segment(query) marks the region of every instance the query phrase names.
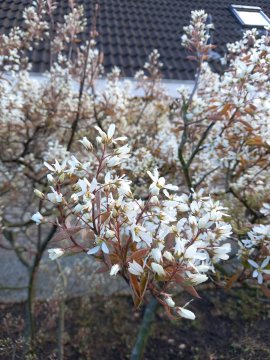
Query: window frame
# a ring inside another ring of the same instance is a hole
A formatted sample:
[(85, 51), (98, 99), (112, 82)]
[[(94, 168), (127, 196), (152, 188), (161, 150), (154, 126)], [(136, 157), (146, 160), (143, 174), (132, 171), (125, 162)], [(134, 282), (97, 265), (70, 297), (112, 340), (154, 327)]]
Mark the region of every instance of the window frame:
[(257, 24), (259, 25), (245, 23), (242, 19), (238, 12), (244, 11), (247, 12), (254, 12), (259, 13), (268, 23), (270, 27), (270, 20), (268, 17), (261, 8), (262, 7), (255, 6), (251, 6), (239, 5), (231, 4), (230, 7), (230, 9), (232, 13), (242, 26), (247, 27), (254, 28), (263, 28), (267, 25)]

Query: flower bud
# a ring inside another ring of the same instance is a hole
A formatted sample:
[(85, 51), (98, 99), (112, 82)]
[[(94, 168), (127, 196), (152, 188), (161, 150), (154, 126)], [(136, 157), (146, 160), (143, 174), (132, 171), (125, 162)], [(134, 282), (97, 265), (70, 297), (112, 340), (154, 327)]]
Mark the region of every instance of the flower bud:
[(167, 295), (166, 294), (165, 300), (166, 304), (170, 307), (174, 307), (175, 306), (175, 302), (173, 300), (171, 296)]
[(163, 255), (164, 257), (165, 258), (169, 261), (173, 261), (174, 259), (173, 255), (168, 251), (165, 251)]
[(59, 180), (62, 184), (64, 182), (65, 178), (65, 173), (63, 173), (59, 176)]
[(54, 260), (62, 256), (65, 252), (66, 251), (60, 248), (53, 248), (48, 250), (49, 256), (50, 259), (53, 260)]
[(79, 140), (87, 150), (91, 151), (93, 150), (93, 146), (89, 140), (88, 141), (87, 137), (83, 137), (83, 139), (81, 140)]
[(119, 271), (120, 270), (120, 266), (119, 264), (115, 264), (111, 267), (110, 274), (111, 276), (115, 276)]
[(41, 212), (36, 212), (31, 218), (37, 225), (41, 224), (44, 220), (44, 217), (39, 213)]
[(106, 238), (111, 238), (115, 237), (115, 232), (109, 229), (107, 229), (105, 234)]
[(159, 276), (166, 276), (166, 274), (162, 266), (161, 265), (154, 262), (152, 262), (151, 265), (152, 270)]
[(158, 205), (159, 204), (159, 200), (157, 196), (155, 195), (151, 197), (150, 202), (150, 203), (154, 205)]
[(71, 196), (71, 200), (75, 203), (77, 203), (79, 200), (78, 196), (76, 195), (78, 194), (73, 193)]
[(45, 199), (45, 194), (40, 191), (37, 189), (34, 190), (35, 195), (41, 199)]
[(47, 177), (48, 182), (53, 184), (54, 183), (54, 179), (52, 175), (50, 174), (48, 174)]
[(187, 308), (178, 307), (176, 310), (177, 314), (182, 317), (190, 320), (194, 320), (195, 319), (195, 315), (192, 311), (185, 309)]

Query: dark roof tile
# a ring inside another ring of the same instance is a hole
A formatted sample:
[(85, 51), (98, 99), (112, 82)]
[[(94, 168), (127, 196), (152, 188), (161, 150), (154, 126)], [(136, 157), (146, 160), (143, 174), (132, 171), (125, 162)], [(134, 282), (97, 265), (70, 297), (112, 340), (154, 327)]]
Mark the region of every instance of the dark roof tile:
[[(235, 41), (241, 38), (243, 29), (230, 12), (229, 7), (231, 3), (245, 5), (260, 6), (270, 18), (270, 5), (269, 0), (160, 0), (78, 0), (77, 3), (84, 6), (88, 27), (87, 32), (80, 37), (84, 40), (88, 38), (89, 31), (92, 20), (94, 6), (98, 2), (100, 8), (97, 23), (97, 29), (99, 33), (98, 45), (105, 55), (104, 66), (106, 72), (110, 71), (114, 65), (120, 67), (124, 76), (134, 76), (135, 72), (141, 68), (152, 50), (157, 48), (162, 56), (164, 78), (190, 80), (194, 77), (194, 65), (186, 59), (187, 55), (181, 45), (181, 38), (182, 28), (189, 23), (191, 9), (202, 9), (211, 14), (215, 23), (214, 42), (217, 46), (216, 51), (222, 53), (225, 49), (226, 43)], [(25, 7), (32, 4), (32, 0), (0, 0), (0, 33), (8, 33), (13, 26), (23, 26), (22, 13)], [(34, 72), (43, 72), (49, 68), (49, 43), (37, 45), (30, 55)], [(64, 15), (68, 13), (68, 0), (58, 0), (55, 15), (55, 23), (62, 23)]]

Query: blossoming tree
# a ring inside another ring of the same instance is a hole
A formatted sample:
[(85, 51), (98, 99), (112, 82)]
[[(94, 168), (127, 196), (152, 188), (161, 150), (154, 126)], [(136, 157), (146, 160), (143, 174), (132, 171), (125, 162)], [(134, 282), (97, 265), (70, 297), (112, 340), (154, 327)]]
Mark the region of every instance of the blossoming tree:
[[(121, 276), (131, 289), (135, 306), (139, 306), (150, 297), (162, 305), (169, 317), (195, 319), (195, 314), (188, 309), (188, 304), (174, 304), (175, 284), (193, 297), (198, 297), (196, 286), (221, 273), (228, 286), (255, 278), (265, 295), (269, 295), (270, 256), (269, 207), (269, 117), (270, 113), (269, 98), (270, 40), (267, 28), (262, 36), (255, 30), (247, 31), (239, 42), (229, 45), (222, 76), (213, 72), (207, 60), (214, 46), (208, 44), (210, 24), (204, 11), (192, 11), (190, 25), (184, 29), (182, 44), (187, 50), (189, 59), (197, 64), (195, 84), (192, 93), (180, 88), (178, 100), (170, 98), (162, 87), (162, 65), (156, 50), (151, 53), (144, 69), (136, 74), (137, 85), (145, 93), (140, 99), (132, 96), (129, 83), (120, 84), (120, 70), (116, 68), (106, 78), (106, 88), (100, 91), (96, 88), (96, 80), (103, 75), (102, 63), (103, 55), (96, 47), (96, 26), (97, 6), (88, 40), (82, 44), (80, 34), (86, 30), (83, 8), (70, 1), (70, 11), (60, 26), (55, 24), (53, 14), (56, 5), (51, 1), (38, 0), (24, 12), (25, 30), (14, 28), (11, 33), (0, 37), (0, 109), (1, 246), (13, 250), (29, 272), (28, 301), (31, 347), (34, 343), (34, 286), (37, 269), (47, 248), (51, 260), (77, 253), (84, 253), (100, 264), (100, 272), (107, 272), (112, 276)], [(50, 50), (50, 69), (40, 82), (30, 76), (31, 67), (27, 53), (37, 42), (48, 41)], [(225, 271), (221, 263), (235, 257), (239, 258), (237, 271)]]

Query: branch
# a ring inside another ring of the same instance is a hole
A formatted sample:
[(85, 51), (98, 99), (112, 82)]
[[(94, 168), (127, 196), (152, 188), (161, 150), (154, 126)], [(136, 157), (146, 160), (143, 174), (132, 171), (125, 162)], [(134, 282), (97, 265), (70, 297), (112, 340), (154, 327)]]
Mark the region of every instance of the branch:
[(188, 109), (191, 104), (194, 96), (197, 90), (199, 83), (200, 76), (201, 74), (201, 70), (202, 60), (200, 59), (199, 65), (197, 71), (196, 77), (195, 79), (195, 83), (191, 93), (188, 100), (187, 107)]
[(239, 201), (245, 206), (248, 211), (252, 214), (253, 218), (251, 222), (253, 223), (259, 218), (265, 217), (263, 215), (256, 211), (251, 208), (245, 199), (241, 198), (233, 189), (232, 187), (229, 187), (229, 192)]
[(28, 270), (30, 269), (30, 265), (24, 258), (21, 254), (21, 252), (17, 246), (16, 245), (14, 240), (13, 233), (12, 232), (5, 229), (3, 231), (4, 238), (5, 237), (11, 245), (13, 249), (14, 250), (17, 257), (20, 261)]
[(155, 317), (155, 313), (158, 305), (158, 302), (155, 297), (152, 297), (151, 301), (149, 303), (146, 307), (143, 318), (142, 323), (140, 327), (139, 332), (137, 336), (136, 342), (133, 348), (130, 358), (130, 360), (139, 360), (143, 359), (143, 356), (147, 341), (150, 335), (151, 325)]
[(200, 150), (201, 146), (207, 137), (208, 134), (213, 126), (214, 126), (215, 122), (213, 121), (214, 122), (210, 123), (202, 135), (201, 139), (198, 142), (187, 163), (187, 166), (188, 168), (191, 164), (193, 160), (196, 155)]
[(82, 78), (80, 84), (79, 92), (78, 103), (77, 111), (75, 119), (72, 124), (71, 127), (71, 134), (68, 142), (67, 149), (69, 151), (70, 151), (77, 128), (80, 118), (80, 113), (82, 101), (82, 97), (84, 89), (85, 82), (86, 76), (87, 67), (89, 56), (90, 49), (91, 45), (91, 41), (89, 41), (87, 47), (86, 56), (83, 69), (83, 73)]
[(189, 190), (193, 189), (192, 188), (192, 180), (189, 173), (189, 169), (187, 165), (186, 161), (183, 154), (184, 147), (187, 141), (187, 128), (188, 122), (186, 116), (187, 109), (187, 105), (184, 103), (182, 108), (183, 114), (184, 127), (182, 136), (180, 144), (178, 148), (178, 157), (182, 167), (184, 174)]
[(28, 286), (27, 307), (28, 323), (29, 329), (28, 327), (29, 335), (28, 333), (29, 339), (29, 351), (31, 354), (34, 350), (35, 340), (35, 319), (34, 312), (35, 290), (35, 281), (37, 272), (40, 262), (50, 240), (51, 240), (57, 229), (57, 226), (53, 226), (50, 231), (46, 238), (40, 246), (39, 250), (35, 257), (34, 262), (30, 270), (30, 276)]
[(203, 175), (200, 179), (199, 181), (194, 184), (194, 189), (196, 189), (207, 177), (208, 176), (212, 173), (219, 169), (219, 166), (209, 171)]

